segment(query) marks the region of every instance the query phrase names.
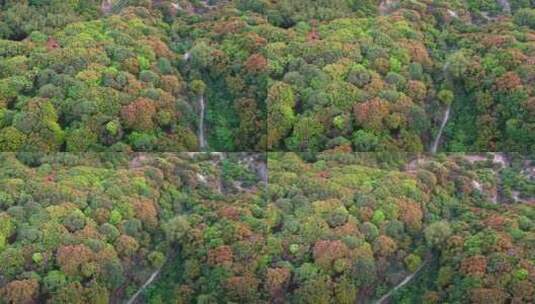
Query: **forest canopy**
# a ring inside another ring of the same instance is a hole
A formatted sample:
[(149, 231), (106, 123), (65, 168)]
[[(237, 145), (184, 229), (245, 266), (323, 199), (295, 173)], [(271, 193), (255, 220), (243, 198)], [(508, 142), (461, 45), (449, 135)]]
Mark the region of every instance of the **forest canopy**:
[(0, 0), (0, 304), (100, 304), (115, 303), (184, 304), (247, 303), (260, 304), (475, 303), (513, 304), (535, 302), (535, 3), (531, 0), (27, 0)]
[[(397, 303), (483, 303), (491, 294), (495, 303), (528, 302), (535, 296), (534, 236), (535, 200), (534, 162), (520, 154), (445, 154), (438, 156), (397, 153), (323, 153), (313, 156), (290, 153), (251, 154), (241, 153), (87, 153), (23, 154), (3, 153), (0, 157), (0, 297), (0, 303), (113, 303), (125, 301), (135, 295), (147, 303), (245, 302), (250, 303), (348, 303), (376, 301), (386, 295)], [(394, 289), (404, 281), (410, 282), (404, 288)], [(140, 287), (150, 281), (146, 289)]]
[[(261, 74), (266, 59), (255, 52), (254, 44), (262, 44), (244, 27), (226, 35), (214, 33), (221, 24), (193, 18), (169, 18), (169, 8), (165, 6), (152, 6), (142, 1), (138, 5), (128, 6), (114, 14), (102, 15), (100, 3), (85, 1), (69, 3), (55, 1), (51, 3), (8, 1), (2, 5), (0, 17), (0, 150), (5, 151), (65, 151), (72, 152), (97, 151), (197, 151), (203, 148), (221, 151), (261, 151), (265, 124), (265, 103), (263, 99), (267, 79)], [(201, 147), (201, 131), (208, 139), (209, 147)], [(206, 111), (200, 103), (201, 96), (207, 100)]]
[(220, 1), (150, 1), (146, 0), (74, 1), (8, 1), (1, 1), (0, 22), (0, 146), (1, 151), (199, 151), (302, 151), (315, 152), (329, 150), (365, 152), (398, 151), (513, 151), (526, 153), (534, 150), (534, 113), (535, 7), (527, 0), (455, 1), (274, 1), (252, 0)]

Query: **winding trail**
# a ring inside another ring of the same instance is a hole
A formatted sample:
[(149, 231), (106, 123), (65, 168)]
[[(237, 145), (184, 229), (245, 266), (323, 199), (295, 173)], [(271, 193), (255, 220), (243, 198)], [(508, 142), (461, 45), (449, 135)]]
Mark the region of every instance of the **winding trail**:
[[(198, 98), (199, 112), (198, 133), (199, 145), (200, 151), (203, 151), (207, 149), (208, 145), (205, 135), (205, 114), (206, 108), (204, 95), (202, 93)], [(183, 60), (187, 62), (191, 59), (191, 53), (192, 52), (188, 51), (183, 55)]]
[(423, 267), (428, 263), (426, 262), (425, 262), (420, 265), (416, 271), (409, 275), (402, 281), (381, 298), (374, 303), (377, 304), (382, 304), (386, 302), (392, 295), (395, 292), (407, 284), (414, 278), (416, 274), (418, 274)]
[(127, 304), (133, 304), (141, 293), (156, 279), (159, 274), (161, 270), (162, 269), (159, 269), (154, 272), (151, 275), (147, 280), (138, 290), (126, 303)]
[[(430, 152), (434, 154), (437, 152), (443, 132), (444, 129), (450, 117), (451, 107), (451, 102), (447, 107), (445, 112), (444, 113), (440, 128), (432, 145), (430, 148)], [(448, 81), (448, 69), (450, 65), (450, 62), (446, 62), (443, 67), (442, 69), (443, 81)]]
[[(201, 151), (206, 150), (208, 146), (205, 135), (205, 129), (204, 131), (205, 125), (205, 113), (206, 107), (205, 102), (204, 95), (201, 95), (198, 97), (199, 111), (198, 136), (199, 142), (199, 147)], [(187, 62), (191, 59), (191, 53), (192, 52), (188, 51), (183, 55), (183, 60)]]
[(434, 154), (435, 153), (437, 152), (438, 146), (440, 142), (443, 132), (444, 128), (446, 125), (449, 119), (451, 110), (451, 105), (448, 105), (448, 106), (444, 114), (442, 122), (438, 133), (431, 147), (430, 152)]
[(198, 130), (198, 136), (199, 140), (200, 150), (205, 150), (208, 146), (207, 142), (205, 138), (204, 124), (205, 118), (205, 104), (204, 95), (200, 95), (198, 100), (200, 108), (200, 116)]

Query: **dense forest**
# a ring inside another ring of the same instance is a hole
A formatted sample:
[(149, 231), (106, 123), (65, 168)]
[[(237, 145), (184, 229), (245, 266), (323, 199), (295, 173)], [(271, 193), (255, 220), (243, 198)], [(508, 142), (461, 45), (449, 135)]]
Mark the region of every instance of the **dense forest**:
[(535, 0), (0, 0), (0, 304), (193, 304), (237, 303), (344, 304), (443, 303), (508, 304), (535, 303)]
[[(233, 214), (233, 205), (239, 202), (260, 202), (266, 183), (265, 155), (233, 153), (227, 155), (219, 154), (171, 153), (164, 154), (89, 153), (22, 154), (2, 153), (0, 157), (0, 270), (0, 303), (118, 303), (131, 296), (149, 275), (163, 266), (167, 260), (181, 259), (182, 246), (193, 245), (189, 239), (199, 233), (210, 236), (202, 215), (208, 216), (210, 206), (228, 206), (228, 214)], [(212, 212), (210, 217), (214, 220), (223, 215)]]
[(0, 15), (0, 141), (2, 151), (169, 151), (319, 151), (330, 150), (363, 152), (368, 151), (514, 151), (526, 153), (534, 150), (535, 135), (535, 3), (529, 0), (441, 1), (356, 1), (352, 0), (314, 1), (285, 0), (187, 1), (109, 0), (105, 1), (3, 0)]
[[(268, 117), (269, 133), (267, 145), (271, 151), (320, 151), (331, 149), (342, 151), (438, 151), (530, 151), (534, 150), (535, 43), (534, 3), (529, 1), (511, 1), (510, 5), (492, 1), (383, 1), (380, 6), (362, 10), (365, 1), (355, 1), (353, 15), (348, 8), (333, 12), (321, 1), (317, 1), (319, 8), (301, 11), (287, 8), (294, 13), (273, 24), (285, 27), (280, 36), (266, 47), (272, 84), (268, 92)], [(328, 1), (333, 5), (347, 1)], [(370, 10), (380, 15), (369, 14)]]
[(4, 153), (0, 159), (0, 295), (1, 303), (119, 303), (193, 303), (370, 303), (374, 301), (404, 303), (527, 303), (535, 298), (535, 162), (519, 154), (445, 154), (438, 156), (397, 153), (321, 153), (311, 157), (307, 154), (279, 153), (257, 154), (237, 153), (58, 153), (54, 154)]
[(257, 51), (263, 41), (253, 34), (246, 24), (237, 24), (234, 32), (221, 32), (226, 23), (191, 14), (176, 19), (172, 14), (178, 12), (168, 3), (150, 5), (151, 1), (132, 1), (129, 6), (105, 9), (96, 1), (55, 1), (5, 1), (0, 13), (0, 146), (2, 151), (69, 151), (73, 152), (94, 151), (195, 151), (209, 149), (219, 151), (263, 151), (265, 146), (266, 122), (265, 95), (268, 78), (261, 73), (264, 59)]

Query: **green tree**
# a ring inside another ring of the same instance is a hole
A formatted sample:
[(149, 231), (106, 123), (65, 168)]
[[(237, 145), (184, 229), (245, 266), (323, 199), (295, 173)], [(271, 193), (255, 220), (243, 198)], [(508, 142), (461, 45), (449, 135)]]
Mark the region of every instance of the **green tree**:
[(191, 228), (189, 222), (185, 216), (177, 216), (164, 224), (163, 228), (169, 241), (179, 241), (183, 239), (187, 234)]
[(425, 238), (428, 244), (435, 247), (441, 247), (447, 239), (452, 233), (449, 223), (445, 221), (439, 221), (431, 224), (425, 228), (424, 233)]

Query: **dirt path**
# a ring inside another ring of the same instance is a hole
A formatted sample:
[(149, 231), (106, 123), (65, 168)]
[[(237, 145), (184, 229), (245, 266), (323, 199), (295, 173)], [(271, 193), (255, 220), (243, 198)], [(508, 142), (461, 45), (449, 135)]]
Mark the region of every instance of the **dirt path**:
[(199, 140), (200, 150), (205, 150), (208, 146), (208, 144), (205, 138), (205, 129), (204, 131), (205, 125), (205, 104), (204, 95), (201, 95), (198, 100), (200, 109), (200, 114), (198, 130), (198, 136)]
[(397, 285), (393, 288), (386, 294), (374, 303), (378, 304), (382, 304), (386, 302), (392, 295), (395, 292), (409, 283), (420, 271), (426, 265), (426, 261), (420, 265), (416, 271), (409, 275)]
[(127, 304), (133, 304), (141, 293), (156, 279), (159, 274), (161, 270), (162, 269), (159, 269), (154, 272), (151, 275), (147, 280), (138, 290), (126, 303)]
[(430, 152), (434, 154), (435, 153), (437, 152), (438, 146), (440, 142), (443, 132), (444, 128), (446, 125), (450, 117), (451, 105), (448, 105), (448, 106), (444, 114), (439, 131), (431, 147)]

